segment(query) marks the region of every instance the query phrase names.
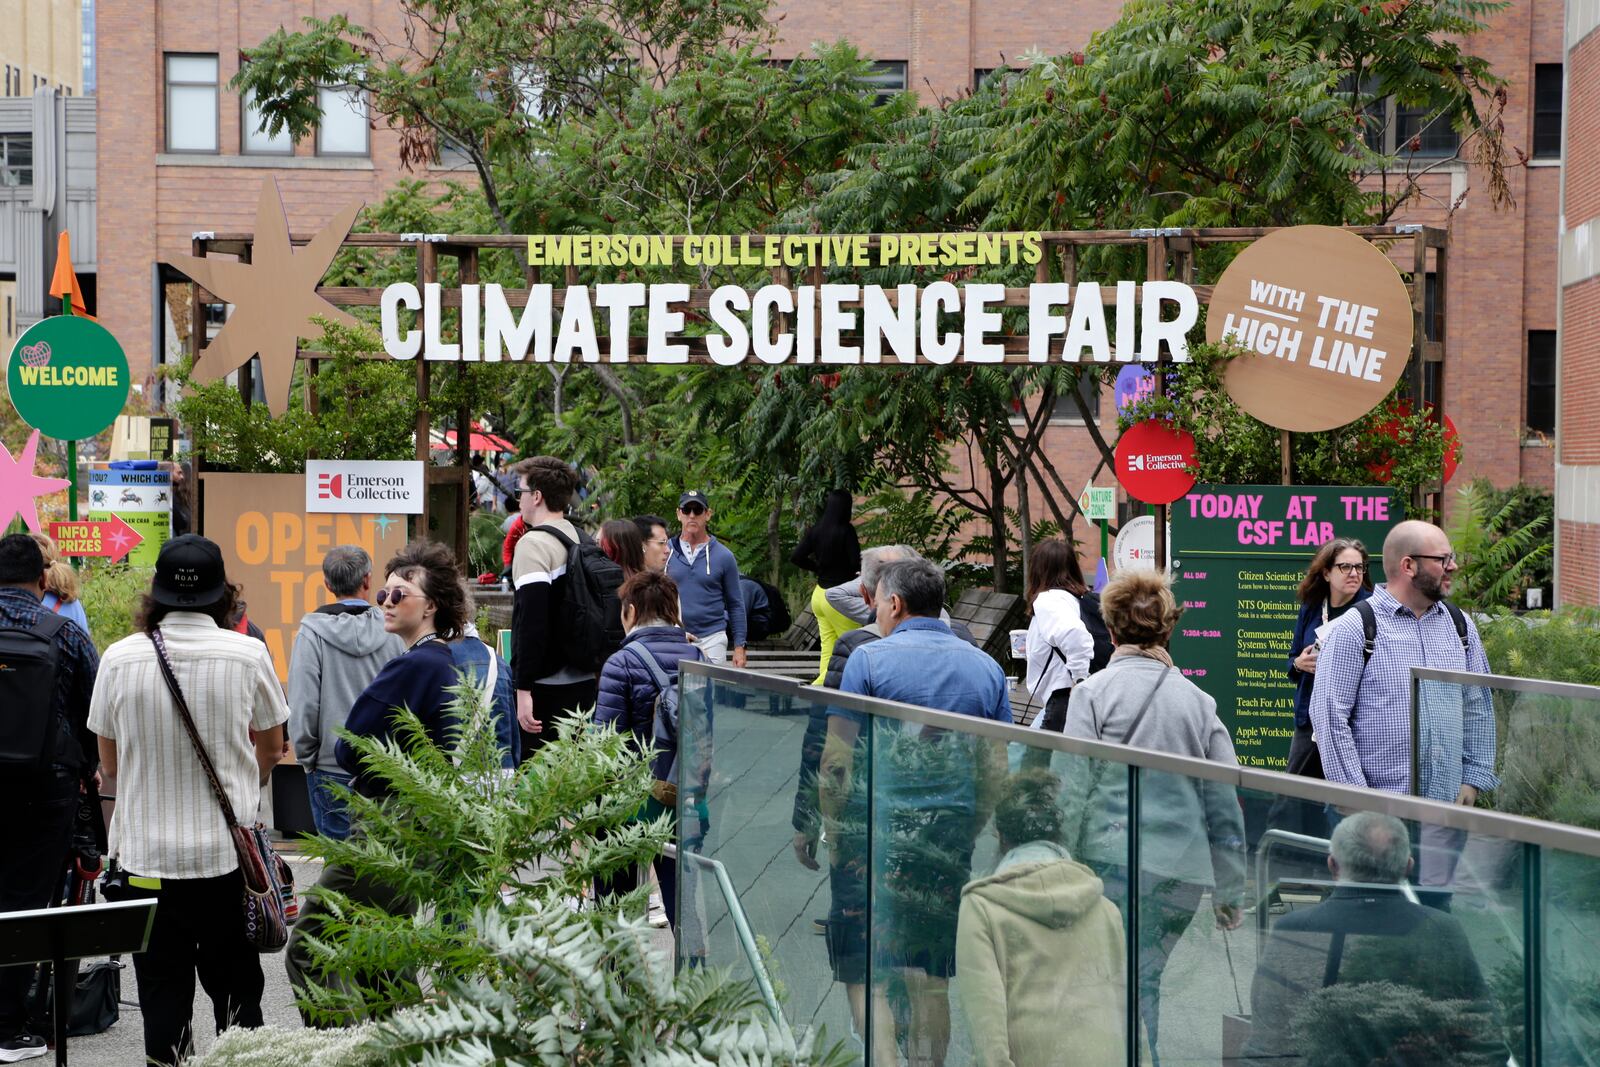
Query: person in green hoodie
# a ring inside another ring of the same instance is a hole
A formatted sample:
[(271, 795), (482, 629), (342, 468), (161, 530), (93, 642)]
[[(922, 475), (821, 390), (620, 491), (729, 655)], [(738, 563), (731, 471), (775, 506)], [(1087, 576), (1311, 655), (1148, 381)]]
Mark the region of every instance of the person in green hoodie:
[(1002, 854), (994, 873), (968, 883), (962, 891), (956, 943), (956, 981), (968, 1023), (975, 1064), (984, 1067), (1025, 1067), (1119, 1065), (1126, 1062), (1126, 968), (1124, 934), (1118, 908), (1103, 895), (1103, 882), (1086, 866), (1073, 860), (1065, 846), (1060, 779), (1044, 769), (1016, 773), (1005, 785), (993, 816)]

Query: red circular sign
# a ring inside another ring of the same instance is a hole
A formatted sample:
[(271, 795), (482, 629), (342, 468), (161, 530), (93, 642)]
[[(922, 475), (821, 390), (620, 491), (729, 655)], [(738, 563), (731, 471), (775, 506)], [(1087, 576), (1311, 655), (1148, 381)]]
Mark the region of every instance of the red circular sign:
[(1153, 419), (1129, 427), (1121, 436), (1115, 448), (1116, 476), (1132, 497), (1150, 504), (1168, 504), (1185, 496), (1197, 481), (1192, 469), (1197, 461), (1195, 439), (1188, 431), (1176, 430), (1164, 421)]

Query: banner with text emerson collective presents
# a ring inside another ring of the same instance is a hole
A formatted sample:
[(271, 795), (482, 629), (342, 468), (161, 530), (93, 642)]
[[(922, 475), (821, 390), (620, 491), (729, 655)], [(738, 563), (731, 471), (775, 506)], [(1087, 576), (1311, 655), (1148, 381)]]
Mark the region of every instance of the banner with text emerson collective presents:
[[(1176, 281), (1034, 282), (1026, 286), (939, 280), (927, 284), (865, 285), (851, 283), (726, 285), (701, 290), (680, 282), (627, 282), (508, 288), (495, 284), (390, 284), (380, 298), (382, 344), (390, 358), (455, 362), (651, 363), (873, 364), (1156, 361), (1163, 342), (1177, 362), (1189, 359), (1186, 336), (1198, 319), (1199, 300), (1193, 287)], [(731, 267), (802, 273), (813, 267), (867, 270), (900, 267), (934, 268), (956, 278), (975, 267), (1037, 267), (1045, 253), (1042, 233), (1018, 232), (860, 235), (697, 235), (684, 237), (596, 234), (528, 236), (528, 264), (537, 268), (597, 267), (632, 273), (661, 268)]]
[(360, 545), (372, 559), (379, 585), (385, 562), (406, 544), (407, 524), (405, 518), (385, 509), (356, 514), (308, 513), (305, 507), (307, 477), (297, 474), (202, 473), (203, 531), (221, 547), (229, 581), (242, 585), (250, 619), (262, 630), (280, 680), (286, 683), (293, 644), (301, 616), (333, 601), (323, 584), (321, 567), (324, 556), (334, 545)]
[(1171, 509), (1172, 570), (1176, 595), (1185, 610), (1170, 647), (1177, 666), (1217, 701), (1219, 717), (1230, 732), (1241, 765), (1285, 770), (1294, 724), (1295, 687), (1287, 677), (1290, 647), (1299, 609), (1297, 589), (1318, 547), (1336, 536), (1360, 539), (1370, 552), (1373, 583), (1382, 582), (1381, 547), (1390, 529), (1403, 518), (1403, 504), (1391, 489), (1376, 487), (1332, 487), (1199, 485)]

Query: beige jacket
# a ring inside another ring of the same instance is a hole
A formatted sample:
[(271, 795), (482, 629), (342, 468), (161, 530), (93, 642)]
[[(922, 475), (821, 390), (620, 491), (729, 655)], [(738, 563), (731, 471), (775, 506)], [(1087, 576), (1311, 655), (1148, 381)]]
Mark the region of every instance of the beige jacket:
[(956, 976), (973, 1043), (975, 1063), (984, 1067), (1109, 1067), (1125, 1063), (1126, 977), (1123, 927), (1117, 907), (1104, 897), (1101, 880), (1058, 845), (1037, 841), (1009, 851), (993, 874), (964, 886), (959, 915)]

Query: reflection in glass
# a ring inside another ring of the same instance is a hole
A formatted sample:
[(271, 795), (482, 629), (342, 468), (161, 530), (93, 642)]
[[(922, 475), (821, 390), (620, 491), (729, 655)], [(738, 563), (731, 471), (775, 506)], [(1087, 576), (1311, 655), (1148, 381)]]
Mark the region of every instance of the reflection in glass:
[(1508, 1055), (1480, 968), (1462, 925), (1451, 915), (1408, 899), (1402, 887), (1414, 869), (1409, 831), (1399, 819), (1373, 813), (1356, 813), (1344, 819), (1333, 834), (1329, 867), (1337, 883), (1323, 902), (1279, 918), (1263, 948), (1252, 987), (1252, 1024), (1244, 1058), (1250, 1062), (1325, 1064), (1460, 1064), (1503, 1065)]

